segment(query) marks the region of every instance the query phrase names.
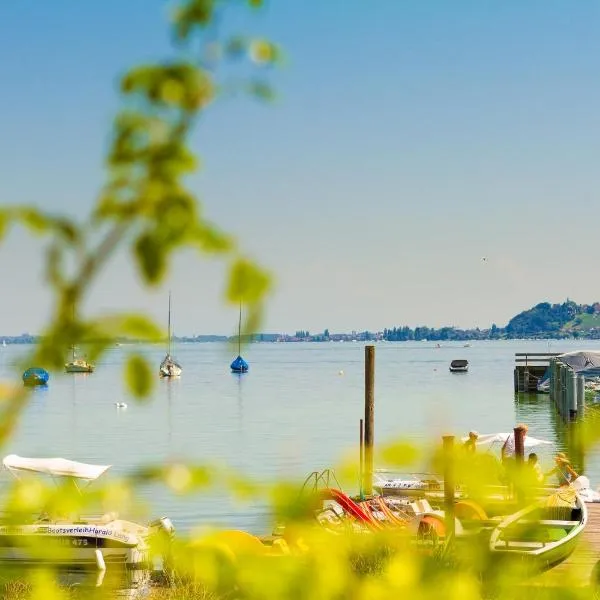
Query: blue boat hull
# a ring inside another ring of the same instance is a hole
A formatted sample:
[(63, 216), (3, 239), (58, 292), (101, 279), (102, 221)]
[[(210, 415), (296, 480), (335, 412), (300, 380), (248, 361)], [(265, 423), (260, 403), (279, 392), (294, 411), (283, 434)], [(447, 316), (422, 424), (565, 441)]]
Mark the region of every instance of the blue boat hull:
[(248, 371), (249, 367), (248, 363), (239, 355), (230, 365), (231, 371), (235, 373), (245, 373)]

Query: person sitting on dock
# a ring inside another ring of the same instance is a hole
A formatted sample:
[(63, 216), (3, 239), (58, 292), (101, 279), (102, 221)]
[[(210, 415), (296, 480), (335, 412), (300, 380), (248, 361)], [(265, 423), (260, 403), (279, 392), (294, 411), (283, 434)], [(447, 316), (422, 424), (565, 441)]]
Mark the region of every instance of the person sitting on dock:
[(553, 475), (557, 476), (559, 486), (564, 486), (568, 485), (578, 478), (579, 474), (571, 467), (570, 462), (564, 452), (559, 452), (555, 458), (555, 467), (546, 473), (544, 477), (550, 477)]
[(476, 453), (476, 442), (480, 434), (476, 431), (470, 431), (468, 435), (468, 439), (464, 442), (463, 447), (466, 452), (471, 453)]
[(543, 472), (539, 463), (537, 454), (532, 452), (528, 455), (527, 467), (530, 472), (530, 477), (534, 482), (540, 484), (544, 482), (545, 476)]

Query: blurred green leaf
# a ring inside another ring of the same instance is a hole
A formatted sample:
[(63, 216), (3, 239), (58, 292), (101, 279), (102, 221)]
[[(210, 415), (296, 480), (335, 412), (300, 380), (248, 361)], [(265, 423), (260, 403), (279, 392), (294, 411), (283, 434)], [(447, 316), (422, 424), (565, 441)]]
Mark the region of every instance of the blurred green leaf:
[(194, 30), (199, 27), (202, 28), (208, 25), (211, 21), (213, 14), (215, 4), (215, 0), (184, 0), (176, 9), (173, 16), (174, 28), (176, 36), (181, 40), (186, 40)]
[(419, 450), (413, 444), (406, 442), (396, 442), (398, 443), (384, 445), (380, 451), (380, 459), (386, 464), (391, 466), (402, 467), (411, 466), (415, 465), (418, 459), (421, 458)]
[(34, 207), (24, 207), (19, 209), (17, 216), (23, 225), (30, 229), (33, 233), (40, 234), (47, 232), (50, 225), (49, 217)]
[(202, 222), (197, 224), (191, 234), (192, 240), (196, 242), (202, 251), (208, 253), (222, 253), (230, 251), (235, 247), (234, 242), (230, 236), (221, 231), (214, 225), (203, 220)]
[(247, 304), (252, 304), (257, 302), (269, 291), (270, 285), (270, 278), (268, 274), (254, 263), (246, 258), (237, 258), (232, 264), (229, 271), (229, 278), (226, 296), (229, 301), (236, 304), (241, 301)]
[(130, 337), (136, 340), (141, 340), (153, 342), (160, 341), (166, 336), (157, 325), (149, 318), (138, 314), (128, 314), (112, 315), (98, 319), (90, 326), (96, 331), (100, 332), (112, 340), (119, 337)]
[(151, 284), (156, 284), (162, 279), (166, 271), (167, 264), (166, 257), (164, 253), (165, 248), (163, 243), (155, 233), (147, 232), (139, 236), (134, 246), (135, 256), (142, 276), (146, 283)]
[(9, 215), (5, 210), (0, 210), (0, 241), (4, 238), (7, 232), (10, 219)]
[(148, 396), (152, 390), (154, 381), (157, 375), (154, 375), (147, 361), (140, 354), (131, 354), (128, 358), (125, 367), (125, 377), (127, 385), (131, 393), (138, 399), (142, 399)]
[(258, 80), (248, 83), (248, 91), (253, 95), (259, 99), (265, 101), (271, 101), (275, 99), (275, 94), (273, 90), (269, 84), (263, 81)]

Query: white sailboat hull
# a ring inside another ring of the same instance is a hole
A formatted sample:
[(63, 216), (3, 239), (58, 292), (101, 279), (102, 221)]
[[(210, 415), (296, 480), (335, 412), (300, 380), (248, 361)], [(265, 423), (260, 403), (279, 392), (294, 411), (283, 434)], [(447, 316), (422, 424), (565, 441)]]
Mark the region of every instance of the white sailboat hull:
[(73, 362), (65, 364), (65, 372), (70, 373), (91, 373), (94, 371), (94, 367), (89, 364), (80, 364), (76, 362), (74, 363)]
[(172, 330), (171, 327), (171, 294), (169, 291), (168, 325), (168, 340), (167, 353), (159, 367), (159, 376), (162, 378), (173, 378), (180, 377), (182, 372), (182, 367), (172, 358), (171, 353)]
[(177, 364), (174, 360), (167, 356), (160, 365), (159, 369), (159, 373), (160, 377), (170, 378), (177, 377), (181, 376), (182, 370), (181, 366)]

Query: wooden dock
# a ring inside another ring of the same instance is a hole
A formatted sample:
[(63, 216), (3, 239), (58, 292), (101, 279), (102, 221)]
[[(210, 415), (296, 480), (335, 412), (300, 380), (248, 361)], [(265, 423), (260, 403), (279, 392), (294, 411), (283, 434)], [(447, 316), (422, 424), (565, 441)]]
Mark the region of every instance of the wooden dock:
[(597, 572), (600, 567), (600, 503), (588, 503), (588, 522), (584, 530), (583, 537), (573, 553), (567, 560), (546, 572), (530, 580), (527, 585), (567, 588), (572, 587), (587, 587), (594, 581), (599, 581)]
[(515, 359), (516, 365), (514, 371), (514, 391), (518, 393), (521, 392), (537, 392), (537, 383), (543, 376), (550, 362), (550, 358), (563, 354), (559, 352), (549, 353), (526, 352), (524, 353), (515, 353)]

